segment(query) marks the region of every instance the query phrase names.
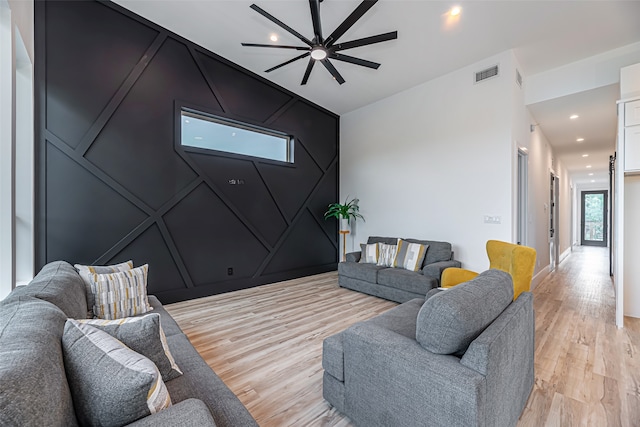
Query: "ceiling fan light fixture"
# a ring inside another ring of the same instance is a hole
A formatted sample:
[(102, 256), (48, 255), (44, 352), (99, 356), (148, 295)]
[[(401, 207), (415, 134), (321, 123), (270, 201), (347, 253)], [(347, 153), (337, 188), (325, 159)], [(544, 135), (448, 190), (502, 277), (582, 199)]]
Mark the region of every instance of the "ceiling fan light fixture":
[(318, 46), (319, 47), (314, 47), (311, 51), (311, 57), (315, 60), (322, 60), (327, 58), (328, 54), (326, 49), (322, 47)]

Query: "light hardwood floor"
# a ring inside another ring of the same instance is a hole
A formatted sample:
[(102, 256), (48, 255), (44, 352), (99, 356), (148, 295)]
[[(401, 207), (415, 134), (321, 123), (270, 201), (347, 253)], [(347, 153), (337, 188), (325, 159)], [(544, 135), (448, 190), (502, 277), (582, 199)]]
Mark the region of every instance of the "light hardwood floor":
[[(394, 307), (394, 303), (337, 287), (336, 272), (314, 276), (173, 304), (166, 306), (202, 356), (245, 405), (261, 426), (350, 426), (349, 420), (331, 408), (322, 398), (321, 348), (323, 339), (358, 321), (372, 317)], [(536, 317), (535, 385), (518, 426), (640, 426), (640, 319), (625, 318), (625, 330), (615, 328), (613, 286), (608, 274), (608, 251), (603, 248), (578, 248), (533, 291)]]

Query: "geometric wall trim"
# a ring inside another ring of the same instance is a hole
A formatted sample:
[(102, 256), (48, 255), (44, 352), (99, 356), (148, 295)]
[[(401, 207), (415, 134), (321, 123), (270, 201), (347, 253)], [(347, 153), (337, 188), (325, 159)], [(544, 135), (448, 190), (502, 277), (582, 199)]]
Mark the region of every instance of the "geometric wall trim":
[[(35, 3), (36, 175), (36, 269), (59, 258), (73, 263), (104, 264), (133, 260), (136, 265), (149, 263), (148, 290), (166, 303), (229, 291), (336, 269), (338, 246), (336, 222), (322, 220), (327, 205), (338, 199), (339, 116), (326, 110), (112, 3), (95, 1), (47, 1)], [(293, 136), (295, 159), (293, 164), (186, 148), (180, 144), (180, 107), (188, 106), (230, 119), (272, 129)]]

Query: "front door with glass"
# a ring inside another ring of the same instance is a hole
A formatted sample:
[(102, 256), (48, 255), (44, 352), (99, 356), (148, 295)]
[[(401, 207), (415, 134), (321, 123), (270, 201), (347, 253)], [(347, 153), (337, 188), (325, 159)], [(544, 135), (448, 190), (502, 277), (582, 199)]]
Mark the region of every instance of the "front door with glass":
[(601, 190), (599, 191), (583, 191), (581, 194), (581, 245), (602, 246), (607, 246), (607, 190)]

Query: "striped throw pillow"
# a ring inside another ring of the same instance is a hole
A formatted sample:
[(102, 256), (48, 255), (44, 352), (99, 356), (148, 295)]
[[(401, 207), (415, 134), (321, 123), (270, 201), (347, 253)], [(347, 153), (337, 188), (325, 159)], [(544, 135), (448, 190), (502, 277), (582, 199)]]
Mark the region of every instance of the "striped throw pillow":
[(382, 243), (378, 243), (379, 246), (378, 251), (378, 259), (377, 266), (393, 267), (397, 251), (398, 246), (389, 244)]
[(129, 424), (139, 419), (171, 406), (171, 399), (158, 369), (152, 361), (128, 348), (122, 343), (105, 332), (69, 318), (65, 324), (62, 340), (63, 353), (65, 369), (70, 388), (74, 406), (81, 425), (120, 426)]
[[(118, 264), (103, 266), (91, 266), (76, 264), (74, 265), (85, 284), (86, 290), (87, 306), (90, 312), (91, 312), (95, 302), (92, 292), (90, 274), (99, 274), (112, 273), (129, 270), (133, 268), (133, 263), (130, 259), (129, 261)], [(87, 317), (93, 317), (92, 313)]]
[(418, 271), (422, 266), (428, 246), (426, 245), (415, 243), (410, 243), (404, 240), (400, 239), (398, 245), (397, 253), (394, 262), (394, 267), (401, 268), (413, 271)]
[(145, 315), (112, 320), (96, 319), (86, 319), (78, 320), (79, 323), (90, 325), (107, 333), (120, 341), (132, 350), (150, 359), (158, 368), (164, 381), (169, 381), (183, 374), (177, 365), (169, 349), (164, 332), (161, 326), (160, 314), (155, 313)]
[(110, 320), (135, 316), (153, 310), (148, 301), (147, 290), (146, 291), (147, 283), (148, 264), (122, 272), (103, 274), (90, 274), (92, 292), (95, 300), (93, 307), (93, 313), (97, 318)]

